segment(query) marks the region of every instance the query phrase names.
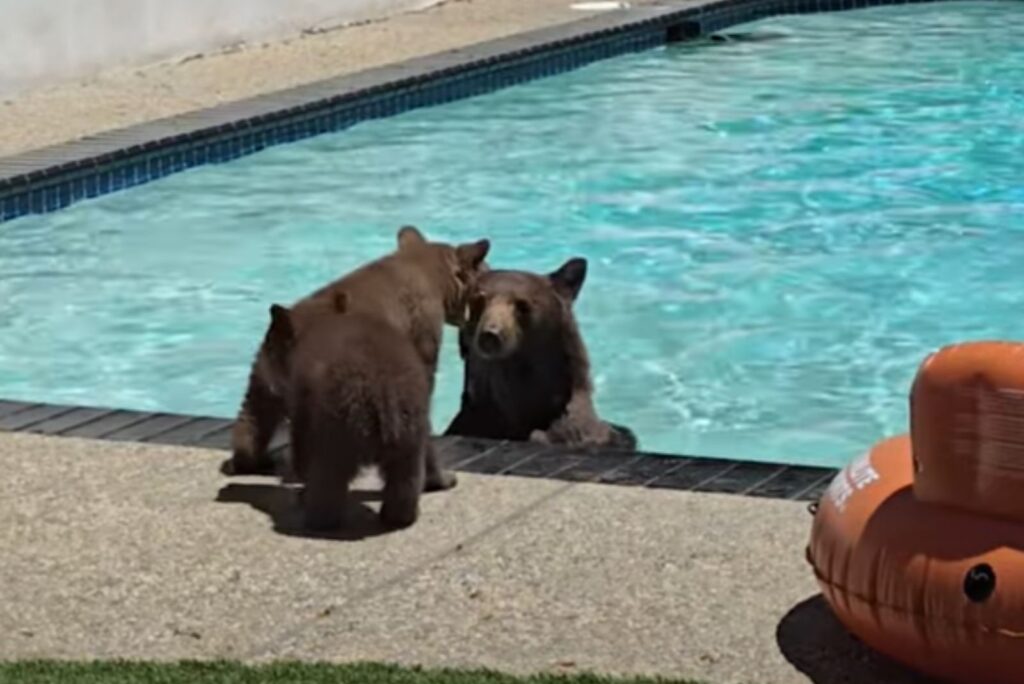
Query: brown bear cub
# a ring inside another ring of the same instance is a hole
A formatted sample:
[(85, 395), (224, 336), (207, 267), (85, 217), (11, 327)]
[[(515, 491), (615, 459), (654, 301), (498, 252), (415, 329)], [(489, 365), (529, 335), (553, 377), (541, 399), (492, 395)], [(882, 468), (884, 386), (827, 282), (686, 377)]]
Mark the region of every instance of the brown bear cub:
[[(288, 415), (288, 402), (301, 398), (288, 386), (294, 369), (307, 367), (306, 353), (318, 355), (323, 382), (336, 383), (348, 372), (350, 382), (392, 382), (390, 378), (373, 378), (355, 357), (344, 357), (347, 348), (330, 355), (318, 338), (356, 340), (388, 329), (380, 346), (394, 357), (398, 345), (389, 338), (399, 336), (415, 353), (430, 396), (432, 392), (444, 324), (459, 325), (464, 318), (467, 298), (490, 247), (487, 240), (455, 246), (427, 241), (417, 229), (407, 226), (399, 230), (397, 250), (359, 268), (295, 303), (290, 309), (278, 311), (279, 326), (271, 326), (254, 360), (245, 397), (233, 430), (231, 460), (224, 465), (227, 474), (272, 473), (275, 467), (266, 450), (278, 426)], [(338, 388), (317, 388), (317, 396), (326, 397), (337, 391), (336, 398), (348, 401), (377, 401), (391, 394), (350, 395)], [(271, 358), (267, 346), (275, 340), (291, 351), (289, 371), (283, 373), (280, 355)], [(351, 316), (357, 320), (360, 330), (330, 327), (320, 319)], [(350, 408), (321, 406), (322, 415), (341, 415)], [(383, 373), (389, 366), (375, 362), (370, 366)], [(381, 405), (372, 410), (383, 412), (388, 407)], [(306, 332), (317, 336), (307, 343)], [(428, 472), (435, 467), (428, 462)], [(293, 356), (301, 349), (301, 357)]]
[(469, 318), (460, 330), (459, 343), (464, 365), (464, 386), (460, 410), (445, 434), (497, 439), (538, 441), (579, 446), (605, 446), (633, 451), (638, 445), (633, 431), (601, 421), (595, 410), (588, 356), (572, 308), (585, 280), (587, 264), (583, 258), (573, 258), (548, 276), (509, 270), (495, 270), (481, 274), (470, 300)]
[[(431, 449), (429, 412), (431, 395), (428, 373), (409, 337), (382, 318), (361, 313), (316, 316), (303, 322), (292, 316), (294, 312), (276, 304), (271, 306), (271, 322), (264, 342), (265, 371), (271, 384), (284, 389), (284, 403), (290, 420), (292, 471), (304, 487), (302, 495), (306, 527), (317, 531), (342, 525), (347, 489), (362, 467), (378, 465), (384, 484), (380, 517), (385, 524), (401, 528), (416, 522), (420, 492), (454, 487), (454, 475), (440, 469)], [(344, 293), (335, 300), (341, 313), (347, 305)]]

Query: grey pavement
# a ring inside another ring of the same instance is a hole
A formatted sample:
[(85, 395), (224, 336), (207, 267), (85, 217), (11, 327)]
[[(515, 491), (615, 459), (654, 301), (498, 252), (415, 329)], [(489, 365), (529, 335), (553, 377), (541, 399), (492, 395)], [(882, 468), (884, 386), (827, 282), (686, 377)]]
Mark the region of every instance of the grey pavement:
[(361, 482), (348, 531), (326, 538), (306, 537), (297, 523), (294, 491), (269, 478), (226, 478), (217, 471), (224, 452), (0, 433), (0, 589), (0, 658), (267, 659), (368, 660), (432, 666), (487, 667), (510, 672), (583, 671), (693, 678), (716, 684), (814, 682), (821, 684), (922, 681), (868, 653), (841, 629), (822, 603), (803, 555), (811, 520), (803, 504), (755, 498), (462, 473), (457, 489), (425, 496), (421, 521), (405, 531), (387, 532), (376, 525), (376, 480), (371, 474)]

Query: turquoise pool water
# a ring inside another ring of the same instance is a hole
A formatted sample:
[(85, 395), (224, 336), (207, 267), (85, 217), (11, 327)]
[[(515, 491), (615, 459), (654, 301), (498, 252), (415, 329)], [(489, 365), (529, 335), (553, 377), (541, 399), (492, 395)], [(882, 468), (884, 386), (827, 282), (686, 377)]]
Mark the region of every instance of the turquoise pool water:
[[(766, 39), (678, 46), (627, 56), (483, 97), (419, 111), (182, 174), (46, 215), (0, 225), (0, 397), (233, 416), (271, 301), (287, 302), (392, 247), (397, 226), (415, 222), (436, 238), (493, 238), (492, 265), (549, 271), (574, 254), (586, 256), (592, 268), (577, 308), (596, 374), (599, 408), (607, 418), (633, 426), (646, 450), (838, 465), (883, 435), (904, 429), (908, 386), (921, 358), (939, 345), (968, 339), (1024, 337), (1024, 3), (977, 2), (888, 8), (772, 20), (732, 29)], [(456, 409), (462, 370), (449, 334), (435, 404), (435, 428), (442, 430)]]

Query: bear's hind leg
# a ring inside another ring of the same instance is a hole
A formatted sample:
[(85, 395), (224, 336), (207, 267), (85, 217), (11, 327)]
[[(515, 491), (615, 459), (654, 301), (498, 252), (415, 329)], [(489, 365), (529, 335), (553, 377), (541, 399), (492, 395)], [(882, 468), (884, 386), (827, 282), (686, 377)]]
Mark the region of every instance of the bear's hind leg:
[[(301, 496), (304, 513), (304, 523), (307, 530), (320, 531), (337, 529), (344, 524), (350, 484), (358, 473), (358, 461), (347, 454), (338, 453), (337, 443), (332, 444), (332, 440), (318, 440), (308, 435), (298, 441), (299, 448), (296, 452), (296, 459), (304, 465), (305, 481)], [(293, 440), (293, 450), (297, 446)]]
[(394, 448), (384, 455), (380, 462), (380, 471), (384, 481), (380, 514), (381, 520), (387, 525), (400, 528), (410, 526), (416, 522), (419, 512), (419, 498), (425, 487), (428, 439), (424, 439), (422, 443)]

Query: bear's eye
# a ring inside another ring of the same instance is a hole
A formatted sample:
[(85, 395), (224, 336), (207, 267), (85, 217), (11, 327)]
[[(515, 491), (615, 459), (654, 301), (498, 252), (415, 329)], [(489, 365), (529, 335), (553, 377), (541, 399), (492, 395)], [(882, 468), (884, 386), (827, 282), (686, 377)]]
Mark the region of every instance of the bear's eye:
[(481, 314), (486, 304), (486, 298), (481, 293), (476, 293), (469, 298), (469, 308), (471, 316), (476, 318)]
[(521, 320), (525, 320), (529, 318), (531, 311), (529, 303), (524, 300), (515, 300), (514, 306), (516, 314)]

